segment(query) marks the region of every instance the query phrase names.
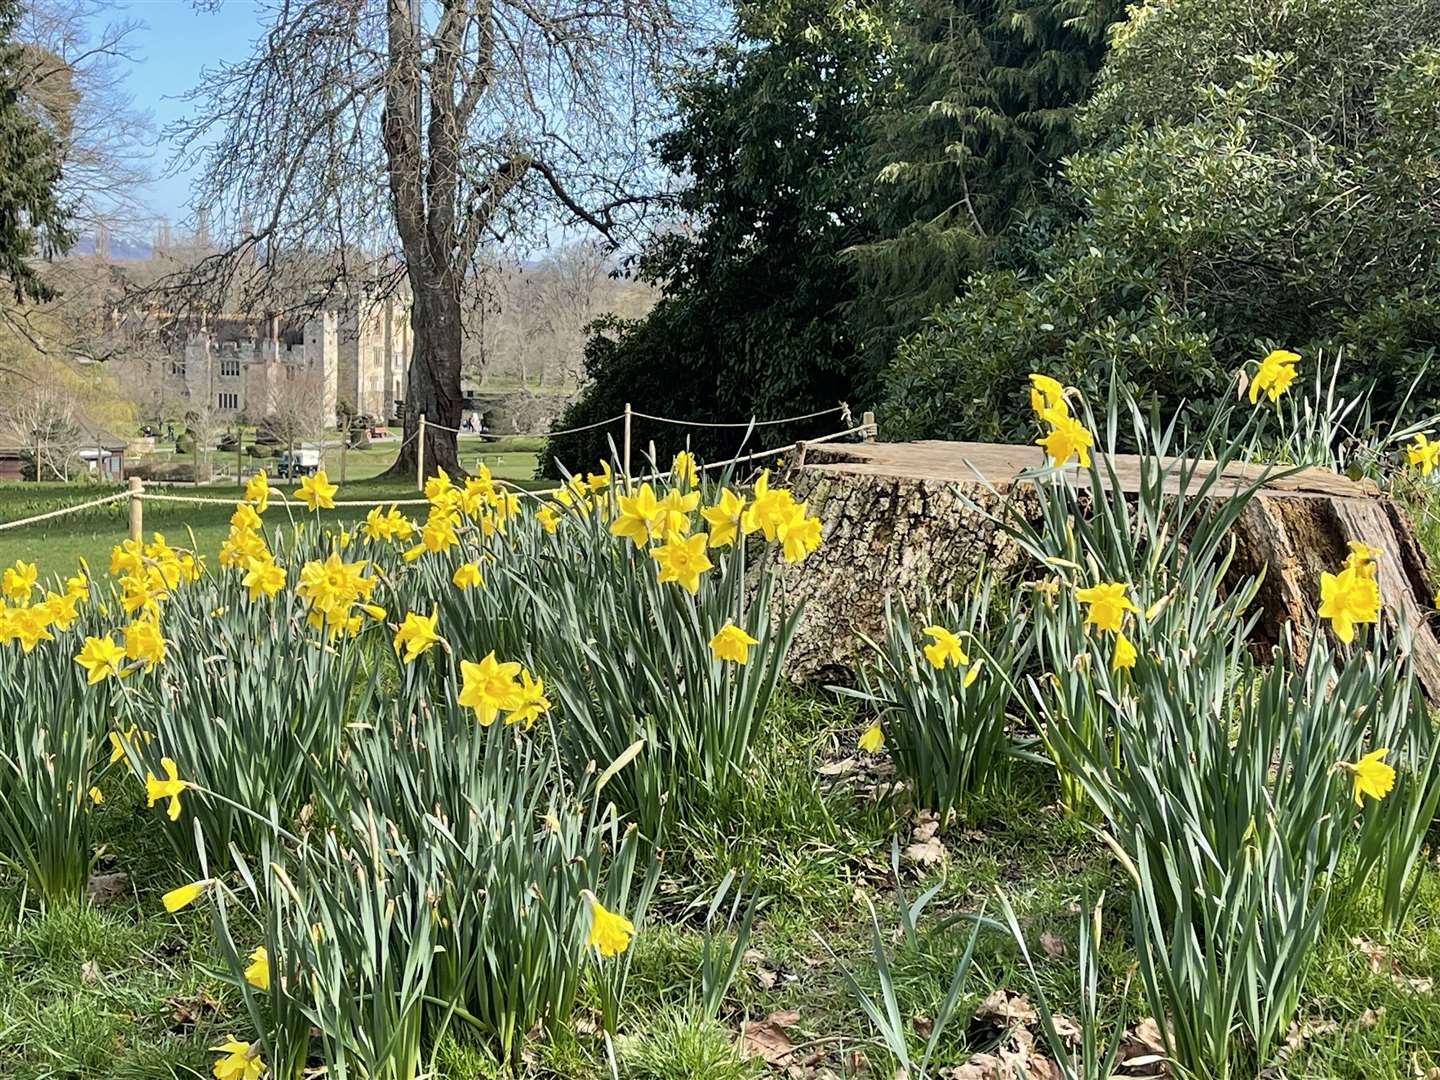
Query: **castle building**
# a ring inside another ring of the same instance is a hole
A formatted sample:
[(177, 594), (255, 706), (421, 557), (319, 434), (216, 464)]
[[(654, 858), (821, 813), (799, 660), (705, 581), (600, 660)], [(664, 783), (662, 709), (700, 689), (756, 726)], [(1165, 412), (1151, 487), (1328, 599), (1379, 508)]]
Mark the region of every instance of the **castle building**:
[(317, 429), (335, 427), (337, 408), (344, 402), (357, 412), (384, 420), (394, 416), (404, 395), (412, 341), (409, 305), (404, 299), (393, 297), (320, 311), (302, 322), (240, 317), (207, 318), (187, 334), (182, 347), (172, 349), (163, 372), (162, 397), (185, 402), (188, 408), (208, 407), (214, 420), (257, 423), (281, 415)]

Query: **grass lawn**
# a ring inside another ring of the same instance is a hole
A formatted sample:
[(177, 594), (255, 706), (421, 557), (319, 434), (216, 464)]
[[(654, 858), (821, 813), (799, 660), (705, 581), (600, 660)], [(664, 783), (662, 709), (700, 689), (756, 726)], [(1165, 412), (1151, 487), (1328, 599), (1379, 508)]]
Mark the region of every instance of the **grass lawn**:
[[(40, 561), (44, 571), (68, 569), (81, 557), (99, 568), (107, 565), (110, 548), (128, 534), (128, 504), (124, 501), (15, 529), (0, 531), (0, 565), (8, 565), (19, 559)], [(152, 502), (145, 504), (145, 533), (162, 532), (173, 545), (191, 546), (212, 558), (227, 532), (232, 507)], [(381, 444), (370, 449), (349, 452), (346, 463), (346, 481), (337, 497), (354, 501), (418, 498), (414, 482), (379, 478), (395, 458), (395, 444)], [(0, 523), (31, 516), (92, 499), (117, 489), (92, 485), (11, 482), (0, 484)], [(534, 488), (549, 486), (534, 479), (540, 440), (502, 440), (489, 444), (478, 439), (460, 439), (460, 454), (467, 469), (484, 463), (496, 477)], [(238, 487), (230, 482), (207, 485), (171, 485), (155, 488), (160, 492), (232, 499), (238, 497)], [(344, 508), (331, 512), (336, 525), (345, 525), (364, 517), (365, 509)], [(338, 453), (332, 452), (325, 464), (333, 482), (339, 479)], [(252, 471), (264, 464), (247, 459), (246, 468)], [(423, 507), (411, 508), (423, 517)]]
[[(846, 981), (846, 969), (873, 991), (872, 933), (863, 897), (874, 903), (889, 948), (899, 1011), (920, 1032), (937, 1013), (967, 935), (961, 913), (995, 909), (995, 890), (1004, 889), (1024, 924), (1044, 992), (1058, 1011), (1073, 1014), (1077, 988), (1074, 954), (1081, 896), (1106, 891), (1101, 979), (1105, 1023), (1144, 1016), (1139, 985), (1126, 978), (1135, 957), (1127, 940), (1128, 903), (1120, 872), (1102, 842), (1057, 808), (1053, 775), (1040, 766), (1018, 765), (961, 821), (940, 832), (945, 858), (924, 869), (902, 864), (903, 889), (910, 902), (929, 885), (939, 886), (912, 945), (900, 938), (890, 861), (892, 834), (905, 846), (911, 825), (905, 806), (874, 797), (873, 758), (853, 764), (858, 717), (824, 699), (791, 694), (773, 710), (761, 758), (729, 813), (684, 831), (666, 857), (657, 899), (639, 935), (616, 1059), (620, 1076), (637, 1080), (737, 1080), (744, 1077), (892, 1077), (896, 1074)], [(159, 904), (176, 865), (161, 824), (134, 782), (109, 794), (102, 808), (106, 897), (90, 909), (38, 911), (13, 880), (0, 884), (0, 1077), (123, 1080), (209, 1076), (209, 1046), (249, 1024), (234, 995), (217, 978), (208, 918), (201, 906), (171, 916)], [(1426, 987), (1440, 966), (1440, 875), (1430, 866), (1410, 925), (1397, 941), (1356, 947), (1344, 919), (1336, 917), (1319, 952), (1300, 1014), (1305, 1034), (1276, 1076), (1411, 1080), (1440, 1065), (1440, 1002)], [(705, 1020), (695, 1006), (701, 938), (696, 915), (730, 867), (751, 873), (752, 885), (770, 897), (718, 1020)], [(1006, 1041), (1003, 1029), (972, 1014), (993, 989), (1034, 997), (1014, 945), (1005, 934), (981, 935), (975, 966), (952, 1031), (942, 1040), (941, 1061), (955, 1066)], [(582, 1024), (577, 1037), (536, 1047), (525, 1076), (582, 1080), (609, 1075), (604, 1044)], [(483, 1050), (463, 1037), (442, 1046), (434, 1080), (464, 1080), (499, 1075)], [(743, 1021), (760, 1024), (772, 1017), (792, 1051), (773, 1068), (732, 1048)]]

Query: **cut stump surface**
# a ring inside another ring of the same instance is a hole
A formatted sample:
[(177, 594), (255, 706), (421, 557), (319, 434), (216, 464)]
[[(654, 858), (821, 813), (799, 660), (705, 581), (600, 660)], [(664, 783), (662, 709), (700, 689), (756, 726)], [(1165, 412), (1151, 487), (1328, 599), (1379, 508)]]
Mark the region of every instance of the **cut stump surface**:
[[(806, 610), (791, 655), (791, 675), (797, 679), (846, 680), (863, 650), (862, 634), (875, 638), (882, 630), (883, 604), (887, 591), (913, 605), (971, 580), (983, 562), (995, 573), (1008, 573), (1025, 557), (969, 502), (992, 512), (1006, 496), (1023, 512), (1025, 492), (1013, 490), (1021, 473), (1043, 463), (1035, 446), (925, 441), (810, 446), (788, 483), (823, 521), (825, 541), (814, 555), (781, 575), (787, 600), (805, 600)], [(1380, 549), (1378, 581), (1388, 617), (1412, 626), (1417, 674), (1429, 700), (1440, 701), (1440, 644), (1431, 615), (1435, 595), (1427, 562), (1404, 510), (1369, 484), (1310, 467), (1263, 483), (1236, 525), (1236, 573), (1266, 572), (1259, 598), (1261, 643), (1276, 642), (1288, 621), (1302, 640), (1315, 625), (1321, 572), (1335, 572), (1348, 553), (1347, 541), (1361, 541)], [(1239, 465), (1228, 468), (1213, 492), (1221, 496), (1264, 477), (1263, 466)], [(1118, 454), (1112, 464), (1124, 490), (1138, 489), (1139, 458)], [(1088, 474), (1077, 469), (1079, 482), (1088, 483)]]

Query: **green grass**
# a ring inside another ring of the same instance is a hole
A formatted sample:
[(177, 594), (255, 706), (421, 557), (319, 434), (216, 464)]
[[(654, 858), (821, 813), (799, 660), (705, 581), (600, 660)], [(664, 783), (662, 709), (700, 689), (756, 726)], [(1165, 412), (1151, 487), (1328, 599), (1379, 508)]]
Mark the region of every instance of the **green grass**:
[[(942, 833), (948, 857), (940, 868), (901, 870), (906, 898), (941, 882), (913, 946), (900, 939), (890, 858), (892, 835), (907, 838), (911, 812), (903, 803), (875, 801), (867, 771), (822, 777), (820, 766), (849, 756), (861, 723), (849, 710), (812, 697), (790, 695), (772, 713), (760, 758), (728, 805), (713, 808), (713, 823), (692, 822), (666, 856), (657, 898), (635, 944), (629, 994), (614, 1051), (618, 1074), (629, 1080), (751, 1080), (775, 1073), (737, 1057), (733, 1044), (741, 1024), (787, 1009), (797, 1014), (789, 1036), (837, 1079), (863, 1057), (873, 1078), (895, 1075), (844, 978), (844, 968), (873, 991), (872, 934), (862, 894), (874, 903), (889, 948), (900, 1010), (918, 1025), (936, 1014), (968, 932), (961, 914), (995, 909), (995, 889), (1004, 889), (1025, 927), (1045, 992), (1061, 1012), (1073, 1013), (1078, 984), (1073, 959), (1082, 893), (1107, 890), (1101, 976), (1112, 1023), (1133, 963), (1125, 885), (1104, 844), (1057, 808), (1053, 778), (1040, 766), (1020, 766), (961, 824)], [(158, 899), (177, 879), (161, 813), (147, 810), (133, 782), (112, 792), (100, 812), (108, 863), (128, 876), (122, 894), (105, 906), (38, 912), (14, 880), (0, 881), (0, 1077), (118, 1080), (207, 1076), (210, 1044), (249, 1023), (218, 979), (204, 906), (169, 917)], [(1440, 1000), (1372, 967), (1349, 939), (1366, 920), (1362, 910), (1330, 928), (1315, 960), (1301, 1013), (1311, 1033), (1285, 1063), (1288, 1076), (1409, 1080), (1440, 1064)], [(701, 934), (696, 907), (731, 868), (748, 872), (767, 900), (755, 927), (749, 955), (716, 1020), (705, 1020), (697, 1004)], [(1004, 934), (983, 934), (958, 1021), (942, 1042), (942, 1065), (958, 1065), (995, 1044), (997, 1029), (968, 1017), (992, 988), (1030, 994), (1016, 947)], [(582, 1000), (577, 1030), (533, 1045), (524, 1074), (537, 1080), (583, 1080), (610, 1075), (607, 1050), (591, 1019), (599, 1000), (592, 991)], [(1429, 865), (1412, 920), (1388, 948), (1404, 978), (1440, 976), (1440, 873)], [(483, 1046), (457, 1035), (437, 1049), (435, 1080), (503, 1076)], [(1051, 958), (1037, 944), (1042, 933), (1069, 944), (1070, 955)], [(1138, 985), (1129, 983), (1128, 1004), (1132, 1019), (1146, 1015)]]
[[(43, 573), (69, 571), (82, 557), (93, 566), (107, 566), (111, 547), (126, 537), (128, 530), (128, 503), (121, 502), (11, 530), (0, 530), (0, 566), (19, 560), (39, 561)], [(148, 502), (144, 510), (144, 533), (162, 532), (173, 545), (192, 547), (213, 558), (227, 532), (232, 506)], [(94, 499), (119, 488), (77, 484), (0, 482), (0, 522), (16, 520)], [(350, 453), (346, 463), (346, 480), (336, 498), (346, 500), (412, 499), (419, 497), (413, 481), (380, 478), (395, 457), (394, 445)], [(502, 440), (490, 444), (474, 438), (460, 440), (461, 462), (472, 469), (483, 462), (496, 477), (531, 487), (545, 486), (534, 480), (538, 440)], [(238, 497), (239, 489), (233, 482), (207, 485), (154, 485), (156, 491), (230, 500)], [(342, 508), (329, 513), (336, 526), (347, 526), (363, 518), (365, 509)], [(325, 462), (332, 481), (339, 481), (338, 461)], [(265, 463), (247, 460), (249, 472)], [(278, 507), (269, 514), (272, 519), (285, 512)], [(293, 490), (294, 484), (286, 481), (282, 490)], [(421, 517), (424, 508), (411, 508)]]

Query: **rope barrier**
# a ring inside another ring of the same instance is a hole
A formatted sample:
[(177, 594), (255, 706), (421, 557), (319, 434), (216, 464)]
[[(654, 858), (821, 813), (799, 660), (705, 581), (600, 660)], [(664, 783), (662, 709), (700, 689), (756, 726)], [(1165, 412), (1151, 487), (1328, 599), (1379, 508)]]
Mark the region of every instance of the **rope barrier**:
[(129, 498), (131, 493), (124, 491), (82, 503), (26, 518), (0, 523), (0, 530), (15, 528), (58, 517)]
[[(126, 490), (34, 516), (0, 523), (0, 531), (21, 527), (124, 500), (143, 502), (148, 501), (208, 505), (235, 506), (241, 500), (234, 498), (219, 498), (211, 496), (165, 494), (140, 490)], [(783, 447), (746, 454), (701, 466), (702, 471), (768, 459), (795, 450), (799, 444), (793, 443)], [(334, 508), (381, 508), (393, 506), (429, 506), (428, 499), (382, 499), (378, 500), (338, 500), (332, 504)], [(858, 433), (874, 433), (874, 424), (863, 423), (853, 427), (805, 441), (806, 446), (831, 441)], [(512, 481), (497, 478), (494, 482), (529, 498), (541, 500), (549, 497), (550, 491), (535, 492)], [(272, 492), (270, 500), (280, 506), (307, 506), (303, 501)], [(664, 470), (633, 478), (643, 481), (669, 476), (673, 470)], [(809, 418), (841, 410), (843, 406), (823, 412), (776, 423)], [(413, 434), (401, 444), (401, 448), (414, 438)]]
[[(463, 429), (447, 426), (426, 419), (426, 427), (458, 434), (470, 434), (480, 437), (488, 435), (495, 439), (545, 437), (567, 435), (594, 429), (623, 420), (623, 413), (612, 417), (591, 423), (570, 428), (536, 432), (511, 432), (505, 433), (487, 432), (467, 432)], [(637, 416), (641, 414), (632, 413)]]
[(806, 414), (777, 419), (763, 420), (754, 420), (747, 422), (716, 422), (684, 420), (632, 411), (633, 417), (681, 426), (708, 428), (752, 428), (795, 423), (845, 411), (847, 406), (840, 405)]

